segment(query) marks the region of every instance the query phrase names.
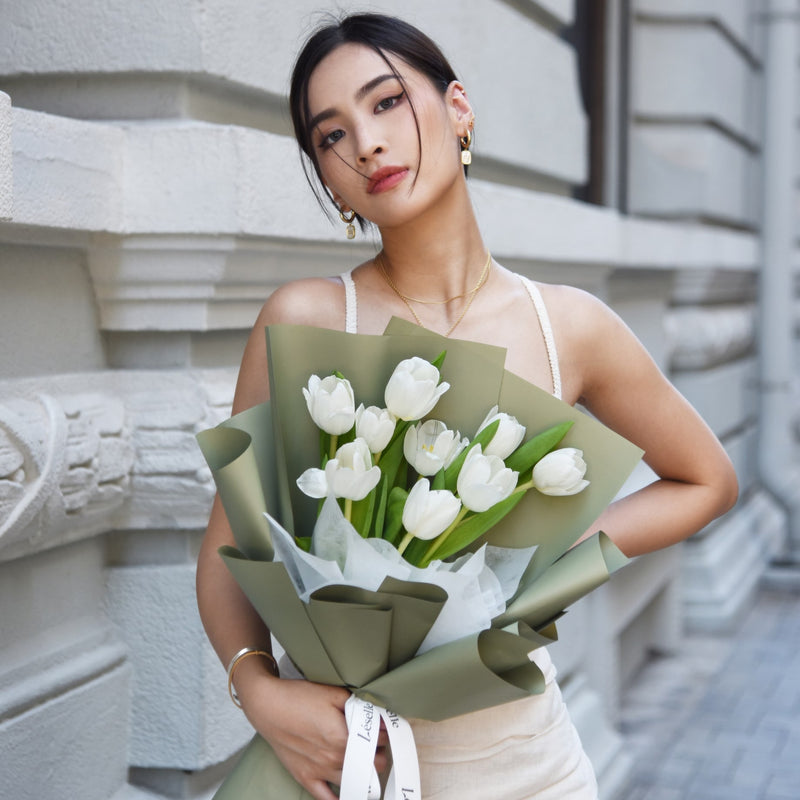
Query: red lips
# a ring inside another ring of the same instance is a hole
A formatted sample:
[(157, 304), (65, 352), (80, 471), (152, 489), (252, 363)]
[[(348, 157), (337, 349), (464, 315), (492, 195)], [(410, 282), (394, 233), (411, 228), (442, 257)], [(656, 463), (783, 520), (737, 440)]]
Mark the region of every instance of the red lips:
[(376, 170), (369, 178), (367, 190), (369, 194), (379, 193), (392, 188), (402, 181), (408, 171), (406, 168), (397, 166), (387, 166)]

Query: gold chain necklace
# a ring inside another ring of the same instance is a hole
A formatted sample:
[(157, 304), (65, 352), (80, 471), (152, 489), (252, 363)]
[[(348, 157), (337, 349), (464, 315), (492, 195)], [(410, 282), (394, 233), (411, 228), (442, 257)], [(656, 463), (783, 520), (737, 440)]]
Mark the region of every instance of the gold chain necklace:
[(426, 301), (413, 298), (402, 294), (389, 276), (383, 263), (385, 256), (381, 250), (375, 259), (384, 278), (389, 286), (408, 308), (418, 326), (425, 327), (420, 318), (412, 306), (411, 302), (442, 305), (464, 296), (468, 296), (469, 298), (460, 314), (453, 324), (449, 327), (443, 336), (448, 337), (464, 318), (479, 291), (487, 281), (492, 261), (491, 253), (487, 250), (487, 259), (479, 280), (473, 288), (467, 292), (452, 297), (443, 301)]

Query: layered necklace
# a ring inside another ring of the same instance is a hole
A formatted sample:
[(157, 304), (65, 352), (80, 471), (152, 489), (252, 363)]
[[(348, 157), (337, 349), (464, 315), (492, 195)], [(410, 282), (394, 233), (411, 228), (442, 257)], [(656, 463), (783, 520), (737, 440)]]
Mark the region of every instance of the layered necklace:
[(386, 258), (382, 249), (375, 258), (375, 262), (378, 266), (383, 277), (388, 285), (407, 307), (418, 326), (425, 327), (411, 303), (416, 303), (426, 305), (446, 305), (457, 299), (466, 297), (468, 298), (459, 316), (443, 335), (448, 338), (465, 316), (478, 293), (488, 280), (492, 262), (491, 253), (487, 251), (487, 259), (478, 282), (469, 291), (458, 294), (443, 300), (425, 300), (404, 295), (393, 282), (388, 273), (384, 263)]

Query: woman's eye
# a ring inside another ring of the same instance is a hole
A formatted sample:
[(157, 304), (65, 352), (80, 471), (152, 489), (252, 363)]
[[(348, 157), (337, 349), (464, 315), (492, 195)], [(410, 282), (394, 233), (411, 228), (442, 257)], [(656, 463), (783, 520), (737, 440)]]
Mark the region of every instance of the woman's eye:
[(385, 98), (377, 103), (376, 110), (379, 111), (384, 111), (389, 109), (395, 106), (402, 98), (404, 93), (400, 93), (400, 94), (393, 96)]
[(321, 145), (323, 147), (329, 147), (337, 143), (344, 135), (344, 131), (338, 129), (329, 133), (323, 137)]

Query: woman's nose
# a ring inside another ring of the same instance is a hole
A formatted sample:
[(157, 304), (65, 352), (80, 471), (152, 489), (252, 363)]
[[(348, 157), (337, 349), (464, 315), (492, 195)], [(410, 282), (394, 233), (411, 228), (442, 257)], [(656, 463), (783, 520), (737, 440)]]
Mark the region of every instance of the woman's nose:
[(385, 148), (385, 143), (377, 126), (363, 126), (358, 133), (358, 151), (357, 156), (359, 163), (364, 163), (374, 156), (384, 152)]

